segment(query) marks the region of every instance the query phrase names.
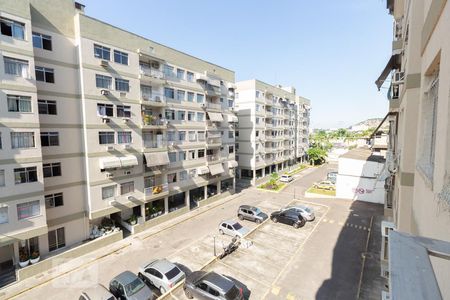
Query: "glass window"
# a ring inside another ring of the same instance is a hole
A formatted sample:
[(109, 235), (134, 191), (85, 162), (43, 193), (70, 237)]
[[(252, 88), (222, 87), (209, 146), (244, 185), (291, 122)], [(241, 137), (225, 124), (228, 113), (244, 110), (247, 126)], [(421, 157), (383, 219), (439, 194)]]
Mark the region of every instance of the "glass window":
[(121, 64), (128, 65), (128, 55), (127, 53), (116, 50), (114, 50), (114, 61)]
[(192, 102), (194, 101), (194, 95), (196, 95), (192, 92), (188, 92), (187, 95), (187, 101)]
[(55, 82), (54, 77), (54, 69), (50, 68), (36, 66), (35, 69), (36, 80), (39, 81), (50, 83), (54, 83)]
[(11, 112), (32, 112), (31, 103), (31, 97), (27, 96), (11, 95), (7, 95), (8, 111)]
[(203, 103), (204, 101), (204, 95), (202, 94), (196, 94), (197, 99), (197, 103)]
[(178, 153), (179, 155), (179, 161), (183, 161), (186, 160), (186, 151), (182, 151)]
[(62, 227), (55, 230), (49, 231), (48, 234), (49, 251), (52, 251), (65, 247), (65, 232), (64, 227)]
[(174, 99), (175, 97), (175, 92), (173, 88), (169, 88), (165, 87), (164, 90), (164, 96), (167, 98)]
[(167, 179), (168, 183), (173, 183), (177, 182), (177, 173), (169, 173), (171, 174), (167, 174)]
[(53, 163), (43, 164), (43, 172), (44, 178), (50, 177), (61, 176), (61, 163), (57, 162), (59, 163)]
[(187, 71), (187, 81), (193, 82), (194, 80), (194, 73)]
[(0, 187), (4, 187), (5, 185), (5, 172), (4, 170), (0, 170)]
[(38, 108), (39, 114), (57, 115), (56, 101), (46, 100), (38, 100)]
[(129, 181), (131, 182), (127, 182), (120, 184), (120, 189), (121, 195), (122, 195), (134, 192), (134, 181)]
[(132, 138), (131, 131), (122, 131), (124, 132), (119, 132), (117, 133), (118, 139), (118, 144), (131, 144), (132, 142)]
[(11, 132), (11, 145), (12, 149), (28, 148), (32, 148), (35, 147), (34, 132)]
[(185, 119), (185, 111), (177, 111), (177, 119), (180, 121), (184, 121)]
[(229, 131), (228, 133), (228, 137), (231, 139), (235, 138), (234, 137), (234, 132), (233, 131)]
[(188, 133), (189, 137), (189, 141), (191, 142), (195, 142), (196, 140), (196, 132), (194, 131), (189, 131)]
[(9, 222), (8, 209), (8, 207), (0, 207), (0, 224), (4, 224)]
[(53, 194), (45, 195), (45, 200), (46, 208), (52, 208), (62, 206), (64, 205), (63, 200), (63, 193), (57, 193)]
[(202, 158), (205, 157), (205, 149), (199, 149), (198, 152), (198, 158)]
[(167, 134), (167, 140), (170, 142), (174, 142), (175, 140), (175, 131), (168, 131)]
[(99, 132), (99, 144), (114, 144), (114, 132), (112, 131), (110, 132)]
[(51, 36), (46, 35), (35, 32), (33, 32), (32, 35), (33, 45), (35, 48), (39, 48), (51, 51), (52, 49), (52, 41)]
[(165, 112), (165, 116), (167, 120), (175, 120), (175, 112), (174, 110), (166, 109)]
[(177, 69), (177, 78), (183, 80), (184, 80), (185, 70), (179, 69)]
[(4, 56), (3, 58), (4, 62), (4, 66), (5, 70), (4, 69), (5, 74), (7, 74), (21, 77), (25, 78), (29, 78), (29, 66), (28, 61), (16, 59)]
[(179, 131), (178, 134), (178, 138), (179, 136), (178, 140), (181, 141), (185, 141), (186, 139), (186, 131)]
[(39, 199), (34, 201), (18, 204), (17, 205), (17, 210), (18, 220), (21, 220), (29, 218), (36, 216), (38, 216), (41, 214), (40, 209), (40, 203)]
[(129, 80), (119, 79), (121, 78), (115, 78), (115, 86), (117, 91), (120, 91), (129, 92)]
[(115, 194), (116, 185), (111, 185), (113, 186), (102, 187), (102, 200), (112, 198), (116, 195)]
[(59, 133), (57, 132), (42, 132), (40, 133), (41, 141), (41, 145), (42, 147), (55, 146), (59, 146)]
[(129, 106), (117, 105), (117, 117), (131, 118), (131, 106)]
[(197, 121), (199, 122), (203, 122), (204, 120), (204, 113), (198, 112), (197, 113)]
[(205, 139), (205, 132), (203, 131), (198, 131), (198, 140), (200, 141), (204, 141)]
[(179, 173), (179, 177), (180, 181), (183, 181), (188, 179), (188, 174), (187, 170), (184, 170)]
[(232, 100), (228, 100), (228, 107), (230, 108), (234, 107), (234, 101)]
[(188, 121), (194, 121), (195, 119), (195, 112), (189, 111), (188, 114)]
[(29, 167), (25, 168), (18, 168), (14, 169), (15, 184), (20, 184), (25, 183), (36, 182), (37, 180), (37, 168), (35, 167)]
[(110, 48), (105, 47), (97, 44), (94, 44), (94, 55), (97, 59), (98, 58), (105, 60), (110, 60)]
[(163, 68), (164, 75), (167, 77), (174, 77), (174, 67), (168, 65), (164, 65)]
[(101, 74), (96, 74), (96, 87), (99, 88), (108, 89), (112, 89), (112, 77), (108, 76), (100, 75)]
[(177, 90), (177, 100), (182, 101), (186, 100), (185, 99), (185, 91), (181, 90)]
[(170, 152), (168, 153), (169, 161), (172, 163), (176, 162), (177, 153), (175, 152)]
[(25, 24), (21, 23), (4, 18), (0, 18), (0, 22), (1, 34), (3, 35), (10, 36), (14, 38), (24, 40), (25, 36)]
[(112, 117), (113, 115), (113, 105), (111, 104), (97, 103), (97, 115), (100, 116), (105, 116)]
[(230, 146), (229, 147), (229, 153), (234, 153), (234, 146), (232, 145)]
[(189, 150), (188, 153), (188, 157), (190, 160), (194, 160), (195, 158), (195, 150)]

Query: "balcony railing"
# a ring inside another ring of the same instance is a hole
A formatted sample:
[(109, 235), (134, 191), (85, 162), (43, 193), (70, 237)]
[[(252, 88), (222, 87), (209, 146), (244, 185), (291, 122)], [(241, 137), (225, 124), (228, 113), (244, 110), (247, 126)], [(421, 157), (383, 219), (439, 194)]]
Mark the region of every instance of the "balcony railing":
[(207, 162), (211, 162), (220, 160), (221, 157), (220, 154), (211, 154), (213, 155), (208, 155), (206, 156)]
[(148, 187), (144, 188), (145, 197), (150, 197), (154, 196), (168, 192), (168, 185), (166, 182), (165, 184), (161, 184), (150, 187)]
[(144, 140), (144, 147), (147, 148), (160, 148), (167, 147), (167, 141), (163, 140), (164, 141), (152, 140)]
[(222, 105), (217, 103), (214, 103), (206, 102), (206, 108), (209, 109), (221, 110), (222, 109)]
[(143, 102), (159, 104), (165, 104), (166, 102), (165, 96), (159, 93), (150, 93), (152, 94), (146, 93), (141, 93), (141, 98)]
[(158, 69), (151, 68), (147, 66), (141, 65), (140, 66), (140, 74), (151, 77), (162, 79), (164, 79), (165, 76), (163, 72)]
[(155, 119), (150, 118), (149, 120), (147, 117), (147, 115), (144, 115), (143, 118), (143, 125), (146, 126), (167, 126), (168, 122), (167, 120)]
[(222, 139), (219, 137), (218, 139), (217, 137), (211, 138), (213, 137), (208, 137), (207, 139), (207, 143), (210, 144), (220, 144), (222, 143)]

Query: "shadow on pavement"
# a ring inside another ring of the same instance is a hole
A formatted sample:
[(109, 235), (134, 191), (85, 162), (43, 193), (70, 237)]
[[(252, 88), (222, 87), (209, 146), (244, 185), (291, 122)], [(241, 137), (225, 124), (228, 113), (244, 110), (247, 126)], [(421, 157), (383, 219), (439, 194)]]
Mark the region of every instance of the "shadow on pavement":
[(251, 292), (245, 284), (238, 280), (230, 276), (226, 275), (223, 275), (227, 278), (231, 280), (236, 284), (238, 288), (242, 289), (243, 295), (245, 300), (246, 299), (250, 299)]
[(189, 275), (193, 271), (184, 265), (180, 263), (176, 262), (174, 264), (182, 271), (187, 275)]

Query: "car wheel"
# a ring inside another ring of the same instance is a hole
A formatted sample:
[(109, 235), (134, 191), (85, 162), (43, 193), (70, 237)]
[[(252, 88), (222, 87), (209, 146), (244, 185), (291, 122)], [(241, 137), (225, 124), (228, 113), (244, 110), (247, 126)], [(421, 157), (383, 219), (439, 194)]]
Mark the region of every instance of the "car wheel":
[(255, 221), (258, 225), (259, 223), (260, 225), (261, 221), (260, 219), (256, 219)]
[(273, 217), (272, 220), (275, 224), (276, 223), (278, 222), (278, 219), (275, 217)]
[(193, 299), (193, 295), (192, 295), (191, 291), (187, 290), (189, 289), (184, 289), (185, 295), (188, 299)]
[(298, 223), (294, 223), (293, 226), (294, 228), (298, 229), (300, 226), (300, 224)]
[(161, 294), (162, 295), (166, 293), (166, 291), (164, 287), (162, 285), (159, 289)]
[(244, 216), (240, 214), (239, 213), (238, 217), (240, 220), (244, 220)]
[(224, 233), (225, 232), (221, 229), (219, 229), (219, 232), (222, 236)]
[(303, 219), (299, 225), (301, 225), (298, 227), (303, 227), (306, 223), (305, 219), (304, 221)]

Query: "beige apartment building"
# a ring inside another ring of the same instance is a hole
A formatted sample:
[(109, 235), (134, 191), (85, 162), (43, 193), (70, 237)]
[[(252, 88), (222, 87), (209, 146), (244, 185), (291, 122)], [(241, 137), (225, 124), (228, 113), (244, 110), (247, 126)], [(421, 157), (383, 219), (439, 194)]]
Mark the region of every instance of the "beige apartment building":
[(236, 83), (236, 110), (239, 118), (238, 129), (236, 133), (236, 145), (238, 156), (238, 177), (252, 179), (252, 184), (256, 184), (257, 179), (262, 178), (274, 172), (279, 172), (298, 162), (302, 162), (306, 157), (306, 151), (308, 147), (310, 103), (308, 99), (298, 96), (294, 88), (290, 87), (273, 86), (258, 80), (249, 80)]
[[(448, 280), (450, 273), (450, 155), (449, 123), (450, 77), (450, 5), (444, 0), (427, 0), (423, 1), (401, 0), (387, 0), (387, 8), (394, 19), (393, 32), (392, 55), (376, 83), (379, 88), (388, 87), (389, 112), (386, 118), (390, 125), (386, 167), (386, 182), (385, 221), (382, 225), (383, 242), (381, 259), (382, 275), (389, 278), (388, 289), (385, 294), (386, 299), (450, 299), (450, 285)], [(390, 80), (384, 81), (390, 74)]]
[(136, 233), (235, 191), (235, 126), (237, 118), (234, 112), (235, 75), (232, 71), (144, 38), (85, 15), (84, 6), (71, 0), (60, 0), (57, 6), (50, 0), (10, 0), (1, 2), (0, 13), (1, 32), (0, 42), (0, 270), (2, 274), (15, 268), (21, 257), (39, 253), (41, 260), (96, 237), (104, 218), (112, 219), (125, 230)]

